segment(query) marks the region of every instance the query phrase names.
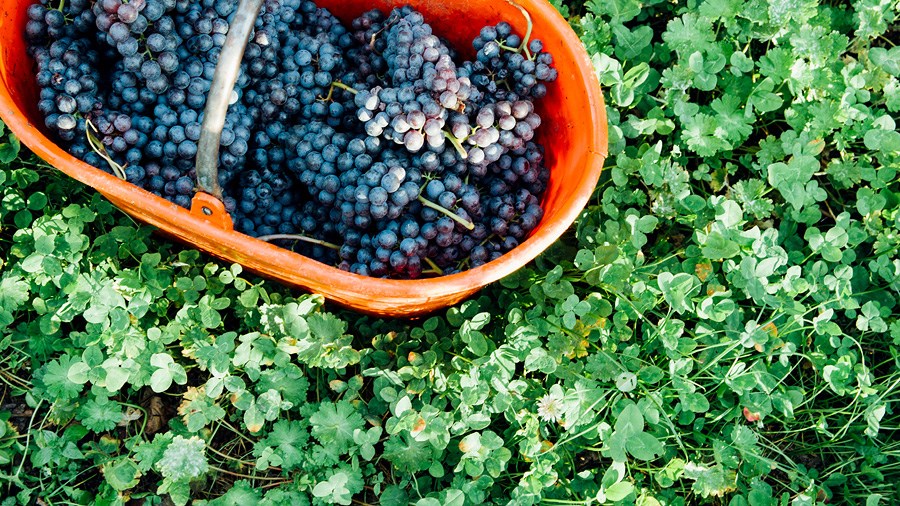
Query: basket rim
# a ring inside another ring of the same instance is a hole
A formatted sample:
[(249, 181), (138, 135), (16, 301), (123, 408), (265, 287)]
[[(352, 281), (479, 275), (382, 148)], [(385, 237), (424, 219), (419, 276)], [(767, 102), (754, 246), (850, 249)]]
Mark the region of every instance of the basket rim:
[[(469, 295), (523, 267), (556, 242), (574, 222), (592, 195), (607, 157), (608, 133), (605, 102), (589, 56), (584, 46), (564, 18), (545, 0), (519, 0), (534, 18), (544, 18), (569, 49), (578, 82), (583, 86), (587, 108), (578, 122), (591, 128), (591, 142), (575, 160), (583, 167), (581, 181), (593, 184), (580, 184), (569, 200), (569, 204), (550, 222), (535, 229), (532, 235), (511, 251), (486, 264), (457, 273), (432, 278), (410, 279), (385, 279), (365, 276), (345, 271), (233, 230), (222, 229), (198, 215), (132, 184), (124, 184), (121, 180), (70, 155), (57, 145), (28, 120), (23, 108), (12, 99), (4, 71), (0, 74), (0, 116), (19, 140), (54, 168), (95, 189), (112, 200), (123, 202), (150, 214), (139, 218), (192, 245), (193, 238), (176, 233), (155, 217), (174, 213), (196, 234), (201, 234), (222, 245), (245, 243), (255, 254), (265, 254), (271, 261), (288, 264), (298, 272), (300, 279), (288, 279), (263, 273), (267, 277), (297, 286), (305, 286), (304, 279), (338, 287), (355, 287), (357, 295), (377, 297), (386, 303), (407, 301), (414, 296), (425, 302), (457, 294)], [(369, 308), (335, 298), (336, 302), (368, 313)], [(224, 257), (217, 252), (206, 250), (215, 256), (243, 264), (240, 258)], [(390, 312), (375, 311), (381, 315)]]

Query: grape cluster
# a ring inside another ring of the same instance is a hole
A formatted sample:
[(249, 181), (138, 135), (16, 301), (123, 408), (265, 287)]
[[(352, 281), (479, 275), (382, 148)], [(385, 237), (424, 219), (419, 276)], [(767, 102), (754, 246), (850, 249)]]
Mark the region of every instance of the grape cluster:
[(380, 77), (387, 72), (387, 63), (383, 55), (387, 49), (386, 38), (381, 34), (386, 27), (387, 19), (380, 10), (372, 10), (353, 20), (349, 34), (352, 42), (347, 49), (347, 59), (356, 65), (356, 78), (368, 87), (376, 87), (380, 82)]
[(477, 53), (477, 59), (471, 63), (472, 78), (494, 99), (514, 101), (520, 98), (528, 100), (539, 99), (547, 94), (547, 83), (557, 80), (557, 71), (552, 67), (553, 59), (551, 54), (543, 51), (543, 43), (539, 40), (524, 41), (512, 31), (512, 27), (505, 21), (493, 26), (484, 27), (473, 42), (473, 46)]
[[(219, 179), (225, 194), (223, 201), (239, 232), (267, 240), (343, 269), (368, 276), (406, 278), (454, 273), (490, 262), (522, 243), (542, 219), (541, 198), (550, 177), (534, 135), (542, 122), (534, 106), (557, 75), (539, 40), (524, 40), (506, 23), (485, 27), (473, 42), (475, 60), (465, 61), (434, 33), (422, 14), (407, 6), (388, 12), (368, 11), (345, 26), (334, 15), (307, 0), (265, 0), (248, 43), (220, 142)], [(206, 98), (238, 0), (44, 0), (28, 9), (26, 36), (37, 66), (41, 110), (47, 127), (71, 153), (90, 164), (112, 172), (180, 206), (189, 207), (196, 189), (194, 168)]]

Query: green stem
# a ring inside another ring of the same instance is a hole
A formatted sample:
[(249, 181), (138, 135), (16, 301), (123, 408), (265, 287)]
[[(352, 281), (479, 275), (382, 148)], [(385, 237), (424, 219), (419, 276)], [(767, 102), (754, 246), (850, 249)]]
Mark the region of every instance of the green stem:
[[(24, 449), (22, 452), (22, 459), (14, 475), (17, 479), (23, 468), (31, 442), (31, 436), (33, 424), (40, 407), (44, 401), (41, 399), (34, 408), (28, 426), (28, 435)], [(45, 422), (50, 413), (49, 410), (45, 417), (44, 420)], [(42, 427), (44, 422), (42, 421)]]
[(496, 237), (496, 234), (492, 233), (486, 237), (480, 244), (480, 246), (484, 246), (490, 242), (490, 241)]
[(235, 472), (220, 468), (219, 467), (210, 465), (209, 468), (217, 472), (241, 478), (251, 480), (278, 481), (282, 481), (285, 479), (282, 477), (276, 477), (257, 475), (249, 475)]
[(446, 139), (448, 139), (460, 155), (462, 159), (467, 159), (468, 155), (458, 139), (450, 133), (444, 130), (444, 135)]
[(334, 81), (331, 85), (332, 87), (336, 87), (344, 90), (354, 95), (358, 94), (358, 90), (355, 89), (339, 81)]
[(425, 206), (444, 214), (465, 227), (467, 230), (473, 230), (475, 226), (472, 222), (465, 219), (438, 204), (431, 202), (421, 195), (419, 195), (418, 200)]
[(527, 23), (526, 33), (518, 49), (518, 52), (525, 51), (526, 56), (528, 59), (532, 59), (532, 56), (528, 48), (528, 44), (532, 33), (533, 27), (533, 23), (529, 13), (525, 8), (513, 2), (513, 4), (522, 14), (525, 18)]
[(336, 251), (340, 251), (340, 246), (335, 244), (301, 235), (289, 234), (272, 234), (257, 237), (258, 240), (268, 242), (274, 240), (291, 240), (302, 241), (322, 246)]
[(333, 94), (336, 87), (344, 90), (356, 95), (358, 91), (344, 84), (339, 81), (335, 81), (330, 84), (328, 95), (324, 97), (320, 97), (317, 99), (324, 102), (328, 102), (332, 100)]
[(424, 257), (425, 262), (430, 266), (432, 271), (438, 275), (440, 276), (444, 275), (444, 273), (442, 269), (441, 270), (434, 261), (427, 257)]
[(91, 129), (98, 133), (97, 129), (90, 120), (86, 120), (86, 126), (85, 130), (87, 139), (90, 146), (96, 153), (108, 163), (116, 176), (121, 179), (128, 181), (124, 171), (124, 167), (115, 162), (109, 155), (105, 147), (99, 139), (95, 135), (91, 133)]

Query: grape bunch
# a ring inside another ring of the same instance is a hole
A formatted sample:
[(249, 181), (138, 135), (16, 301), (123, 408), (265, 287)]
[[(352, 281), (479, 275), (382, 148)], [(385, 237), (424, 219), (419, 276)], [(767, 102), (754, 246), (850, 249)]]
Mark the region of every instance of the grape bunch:
[(395, 20), (387, 20), (383, 12), (377, 9), (367, 12), (352, 21), (351, 30), (348, 34), (351, 39), (347, 49), (347, 60), (355, 63), (356, 69), (356, 78), (368, 87), (376, 87), (380, 82), (380, 77), (387, 72), (387, 64), (383, 55), (387, 48), (386, 38), (382, 34), (388, 24)]
[[(483, 28), (472, 44), (474, 59), (465, 61), (434, 32), (424, 16), (409, 6), (366, 12), (345, 26), (332, 13), (308, 0), (265, 0), (246, 48), (220, 140), (219, 181), (236, 230), (360, 275), (404, 279), (458, 272), (493, 261), (525, 241), (544, 216), (540, 202), (550, 176), (536, 135), (542, 121), (535, 107), (557, 76), (551, 56), (537, 39), (525, 40), (505, 22)], [(219, 56), (237, 7), (237, 0), (43, 0), (29, 8), (25, 32), (40, 88), (39, 109), (51, 134), (75, 156), (187, 209), (196, 190), (195, 164), (204, 112)]]
[(505, 21), (493, 26), (484, 27), (473, 42), (473, 46), (478, 56), (471, 66), (472, 78), (490, 95), (496, 100), (539, 99), (546, 96), (548, 83), (557, 80), (557, 71), (552, 67), (553, 59), (551, 54), (543, 51), (543, 43), (539, 40), (524, 41), (512, 31), (511, 25)]

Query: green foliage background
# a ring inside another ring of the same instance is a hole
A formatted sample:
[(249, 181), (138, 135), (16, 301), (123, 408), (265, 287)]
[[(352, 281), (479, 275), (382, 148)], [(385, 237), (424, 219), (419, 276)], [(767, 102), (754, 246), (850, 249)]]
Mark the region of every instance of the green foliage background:
[(0, 504), (356, 504), (727, 504), (732, 505), (897, 504), (900, 478), (898, 387), (900, 260), (900, 132), (899, 1), (731, 0), (678, 1), (595, 0), (556, 3), (584, 40), (606, 95), (610, 120), (610, 158), (594, 197), (569, 234), (535, 262), (465, 303), (420, 322), (376, 320), (326, 305), (320, 297), (300, 294), (168, 242), (28, 154), (7, 131), (0, 136)]

